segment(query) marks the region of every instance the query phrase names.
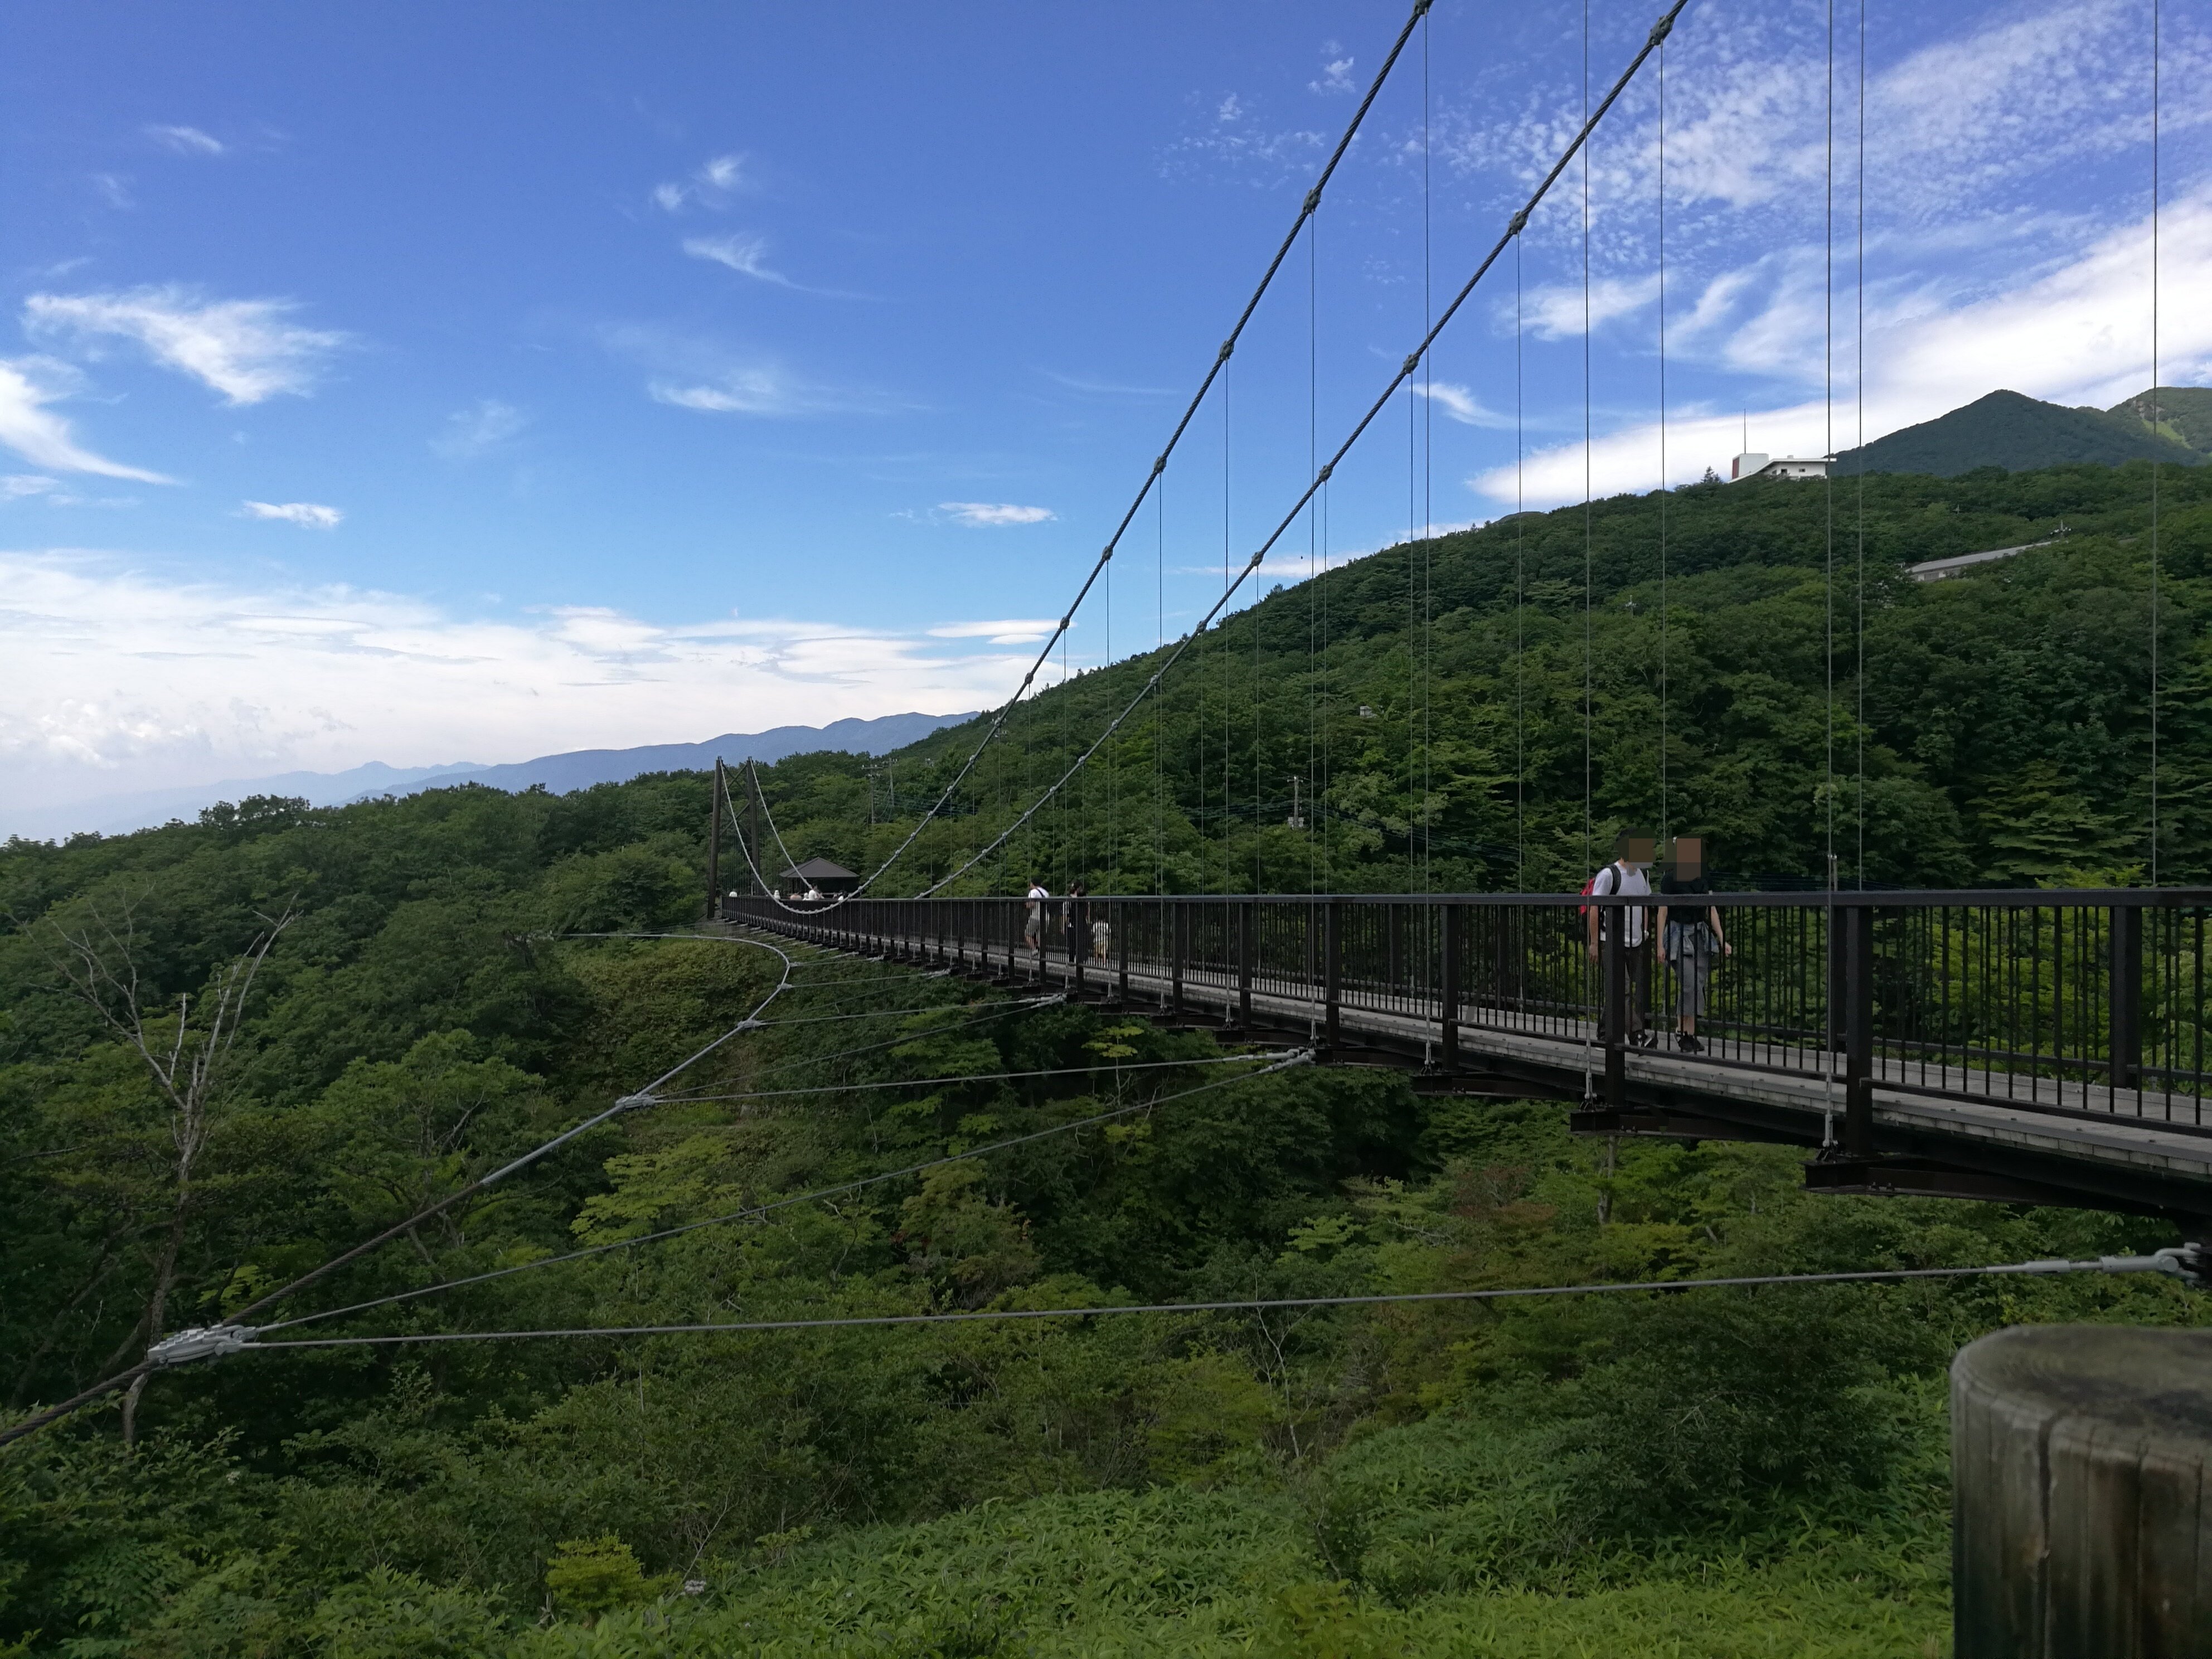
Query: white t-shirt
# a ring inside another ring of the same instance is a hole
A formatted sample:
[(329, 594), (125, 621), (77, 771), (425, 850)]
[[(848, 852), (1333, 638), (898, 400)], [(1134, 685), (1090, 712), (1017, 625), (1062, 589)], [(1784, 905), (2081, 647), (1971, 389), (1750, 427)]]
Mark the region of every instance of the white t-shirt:
[[(1593, 896), (1650, 896), (1651, 890), (1645, 870), (1634, 865), (1625, 867), (1617, 861), (1599, 871), (1591, 890)], [(1625, 939), (1630, 948), (1639, 947), (1644, 939), (1646, 911), (1642, 906), (1627, 908), (1628, 923)], [(1599, 909), (1601, 936), (1610, 935), (1613, 911)]]

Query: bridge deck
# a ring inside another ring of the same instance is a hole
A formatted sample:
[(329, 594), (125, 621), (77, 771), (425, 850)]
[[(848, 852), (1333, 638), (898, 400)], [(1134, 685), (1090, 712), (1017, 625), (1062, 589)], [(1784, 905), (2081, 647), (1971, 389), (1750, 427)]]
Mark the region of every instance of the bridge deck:
[[(2212, 1217), (2212, 1133), (2136, 1115), (2141, 1104), (2196, 1119), (2203, 1104), (2195, 1096), (2144, 1094), (2072, 1080), (2037, 1079), (2034, 1101), (2008, 1100), (2012, 1074), (1948, 1066), (1942, 1094), (1917, 1084), (1929, 1068), (1916, 1060), (1875, 1057), (1872, 1105), (1876, 1148), (1884, 1157), (1976, 1174), (1984, 1184), (1924, 1178), (1914, 1188), (1900, 1177), (1825, 1182), (1837, 1190), (1901, 1190), (2075, 1203), (2191, 1218)], [(1425, 1086), (1455, 1092), (1547, 1097), (1596, 1105), (1607, 1057), (1591, 1020), (1545, 1015), (1537, 1031), (1486, 1022), (1486, 1009), (1465, 1009), (1456, 1030), (1456, 1066), (1443, 1071), (1444, 1030), (1432, 1002), (1424, 1012), (1387, 1010), (1340, 1000), (1333, 1062), (1419, 1065)], [(1817, 1048), (1792, 1050), (1797, 1066), (1754, 1065), (1664, 1048), (1627, 1048), (1621, 1057), (1623, 1114), (1614, 1118), (1626, 1132), (1772, 1140), (1821, 1148), (1840, 1137), (1845, 1086), (1818, 1068), (1827, 1056)], [(867, 954), (922, 963), (943, 960), (957, 972), (1002, 982), (1050, 986), (1109, 1004), (1279, 1039), (1323, 1044), (1326, 1009), (1319, 995), (1302, 987), (1243, 988), (1218, 974), (1184, 975), (1179, 994), (1169, 963), (1146, 959), (1076, 964), (1060, 952), (975, 949), (940, 958), (937, 939), (878, 933)]]

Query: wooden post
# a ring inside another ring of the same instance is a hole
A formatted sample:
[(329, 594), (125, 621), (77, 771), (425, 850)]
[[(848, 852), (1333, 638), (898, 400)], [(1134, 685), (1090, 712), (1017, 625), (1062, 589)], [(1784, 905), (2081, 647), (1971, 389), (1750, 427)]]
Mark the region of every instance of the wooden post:
[(1952, 1367), (1954, 1656), (1968, 1659), (2212, 1659), (2212, 1331), (2100, 1325), (2012, 1328), (1980, 1339), (1960, 1352)]
[(712, 924), (720, 915), (720, 896), (719, 870), (719, 854), (724, 781), (724, 765), (719, 755), (715, 760), (710, 805), (710, 820), (708, 841), (707, 883), (705, 921)]

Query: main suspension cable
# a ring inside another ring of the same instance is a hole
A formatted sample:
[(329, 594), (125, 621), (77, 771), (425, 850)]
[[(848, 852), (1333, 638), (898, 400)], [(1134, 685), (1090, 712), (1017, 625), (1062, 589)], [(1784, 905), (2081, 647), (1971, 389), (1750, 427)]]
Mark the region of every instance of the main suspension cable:
[(1520, 235), (1533, 213), (1644, 64), (1668, 35), (1689, 0), (1678, 0), (1654, 25), (1645, 43), (1585, 120), (1525, 204), (1512, 216), (1508, 227), (1328, 460), (1322, 467), (1225, 591), (1146, 680), (1141, 689), (1075, 762), (1012, 823), (945, 876), (923, 890), (919, 896), (932, 896), (990, 855), (1048, 804), (1157, 689), (1166, 674), (1209, 627), (1334, 474), (1334, 471), (1405, 385), (1419, 370), (1428, 352), (1510, 243)]
[(938, 799), (890, 855), (849, 892), (829, 901), (834, 906), (860, 896), (904, 855), (931, 822), (942, 813), (1024, 696), (1098, 580), (1232, 355), (1244, 331), (1313, 213), (1418, 25), (1426, 16), (1433, 0), (1414, 0), (1410, 14), (1333, 151), (1304, 198), (1297, 214), (1183, 412), (1101, 553), (1011, 698), (996, 713), (986, 732)]

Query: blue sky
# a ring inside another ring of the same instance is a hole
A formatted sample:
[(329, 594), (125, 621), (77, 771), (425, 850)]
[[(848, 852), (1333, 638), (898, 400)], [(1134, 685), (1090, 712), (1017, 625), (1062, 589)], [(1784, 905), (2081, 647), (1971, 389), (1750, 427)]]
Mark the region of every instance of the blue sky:
[[(0, 799), (29, 805), (301, 767), (478, 761), (1000, 700), (1112, 526), (1401, 24), (1396, 6), (128, 6), (84, 3), (11, 8), (0, 64)], [(1905, 6), (1869, 10), (1866, 435), (1932, 416), (1997, 386), (2108, 404), (2148, 383), (2148, 6)], [(1555, 153), (1580, 107), (1581, 9), (1439, 2), (1229, 371), (1226, 413), (1209, 404), (1069, 650), (1076, 666), (1177, 633), (1218, 590), (1224, 541), (1239, 562), (1303, 487), (1312, 434), (1332, 448)], [(1687, 9), (1667, 60), (1667, 473), (1679, 483), (1751, 447), (1801, 453), (1856, 437), (1856, 6), (1838, 8), (1835, 352), (1824, 362), (1826, 8), (1723, 1)], [(1517, 263), (1509, 255), (1330, 491), (1328, 544), (1338, 556), (1583, 490), (1581, 171), (1532, 225)], [(1592, 480), (1601, 494), (1660, 480), (1657, 66), (1601, 131), (1590, 172)], [(2167, 5), (2162, 230), (2165, 379), (2203, 380), (2212, 349), (2205, 6)], [(1589, 54), (1601, 87), (1627, 61), (1656, 8), (1598, 7)], [(1262, 585), (1307, 569), (1301, 524)]]

